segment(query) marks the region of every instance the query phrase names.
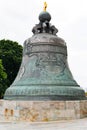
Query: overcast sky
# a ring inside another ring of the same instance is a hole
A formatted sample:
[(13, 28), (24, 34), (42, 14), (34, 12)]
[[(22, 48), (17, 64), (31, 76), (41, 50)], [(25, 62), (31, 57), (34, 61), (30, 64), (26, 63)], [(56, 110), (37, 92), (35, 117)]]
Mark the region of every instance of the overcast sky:
[[(75, 79), (79, 85), (85, 89), (87, 89), (87, 0), (46, 0), (46, 1), (48, 5), (47, 11), (50, 12), (50, 13), (52, 17), (51, 24), (55, 25), (57, 27), (59, 31), (57, 35), (60, 37), (61, 37), (66, 41), (68, 49), (68, 60), (70, 68), (70, 69)], [(33, 26), (38, 23), (38, 17), (39, 13), (43, 10), (43, 4), (44, 0), (0, 0), (0, 40), (3, 39), (7, 39), (19, 42), (19, 44), (23, 45), (24, 40), (32, 36), (32, 32), (31, 31)]]

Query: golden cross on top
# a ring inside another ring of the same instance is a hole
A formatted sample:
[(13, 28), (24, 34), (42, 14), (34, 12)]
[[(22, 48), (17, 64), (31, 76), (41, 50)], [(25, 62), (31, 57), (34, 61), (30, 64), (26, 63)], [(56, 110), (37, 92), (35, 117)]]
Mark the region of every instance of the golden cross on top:
[(46, 11), (47, 5), (46, 1), (45, 3), (44, 1), (44, 11)]

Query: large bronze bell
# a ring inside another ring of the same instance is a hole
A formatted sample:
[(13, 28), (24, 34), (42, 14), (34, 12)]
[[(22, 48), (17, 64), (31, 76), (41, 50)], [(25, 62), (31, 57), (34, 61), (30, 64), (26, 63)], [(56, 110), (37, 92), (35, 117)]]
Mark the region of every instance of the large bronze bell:
[(40, 23), (35, 26), (32, 30), (32, 31), (34, 34), (31, 38), (27, 39), (24, 43), (23, 53), (23, 57), (21, 65), (17, 76), (15, 80), (11, 86), (6, 90), (5, 94), (4, 99), (9, 100), (76, 100), (85, 99), (85, 93), (83, 89), (81, 88), (80, 87), (74, 79), (69, 68), (67, 60), (67, 47), (65, 41), (61, 38), (60, 38), (55, 34), (59, 31), (54, 27), (56, 26), (51, 25), (50, 22), (51, 17), (49, 13), (45, 11), (43, 11), (39, 16)]

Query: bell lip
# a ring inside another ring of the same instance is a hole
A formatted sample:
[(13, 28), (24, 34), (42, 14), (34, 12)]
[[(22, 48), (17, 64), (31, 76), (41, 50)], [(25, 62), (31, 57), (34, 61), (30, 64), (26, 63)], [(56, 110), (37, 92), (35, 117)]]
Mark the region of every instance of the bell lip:
[[(33, 89), (33, 86), (29, 87), (31, 86), (10, 86), (6, 91), (4, 97), (5, 100), (85, 100), (87, 97), (85, 96), (85, 92), (79, 85), (78, 87), (76, 86), (67, 86), (65, 90), (64, 89), (63, 90), (64, 86), (55, 86), (57, 87), (53, 86), (49, 87), (50, 86), (46, 87), (46, 86), (44, 87), (48, 89), (44, 91), (43, 92), (44, 86), (43, 87), (41, 86), (37, 87), (35, 85)], [(71, 89), (69, 88), (71, 87)], [(27, 93), (26, 91), (27, 89)], [(71, 92), (73, 93), (70, 93)]]
[(50, 95), (46, 96), (47, 95), (41, 96), (28, 96), (24, 95), (26, 96), (17, 95), (15, 96), (11, 96), (7, 95), (8, 96), (4, 97), (4, 100), (12, 100), (23, 101), (21, 100), (26, 101), (72, 101), (81, 100), (79, 101), (83, 100), (87, 100), (87, 97), (83, 96), (84, 97), (80, 97), (66, 96), (59, 96), (61, 95), (49, 96)]

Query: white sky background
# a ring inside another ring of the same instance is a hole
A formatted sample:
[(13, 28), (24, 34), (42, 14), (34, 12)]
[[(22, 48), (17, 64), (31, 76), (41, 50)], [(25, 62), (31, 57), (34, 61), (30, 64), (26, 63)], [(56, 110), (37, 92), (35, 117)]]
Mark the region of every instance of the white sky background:
[[(80, 84), (80, 86), (87, 90), (87, 0), (47, 0), (45, 1), (49, 4), (48, 5), (47, 11), (51, 14), (52, 18), (51, 23), (57, 27), (59, 31), (57, 35), (60, 37), (61, 37), (66, 41), (68, 49), (68, 60), (70, 68), (75, 80)], [(38, 23), (38, 17), (39, 13), (43, 10), (43, 4), (44, 0), (0, 0), (0, 40), (3, 39), (7, 39), (11, 40), (16, 41), (23, 45), (24, 40), (32, 36), (32, 32), (31, 31), (34, 25)]]

